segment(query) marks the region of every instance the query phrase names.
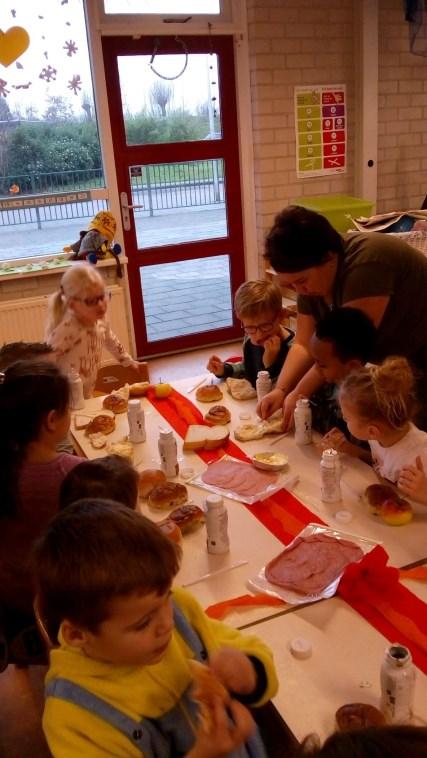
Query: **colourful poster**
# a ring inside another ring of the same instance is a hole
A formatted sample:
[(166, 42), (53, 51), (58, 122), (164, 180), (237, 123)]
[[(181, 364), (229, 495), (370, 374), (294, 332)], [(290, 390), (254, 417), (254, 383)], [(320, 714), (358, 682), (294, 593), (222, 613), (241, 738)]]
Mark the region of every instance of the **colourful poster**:
[(344, 173), (346, 169), (346, 153), (347, 141), (346, 118), (346, 90), (345, 85), (316, 85), (311, 87), (301, 86), (295, 88), (296, 165), (297, 177), (303, 178), (335, 173)]

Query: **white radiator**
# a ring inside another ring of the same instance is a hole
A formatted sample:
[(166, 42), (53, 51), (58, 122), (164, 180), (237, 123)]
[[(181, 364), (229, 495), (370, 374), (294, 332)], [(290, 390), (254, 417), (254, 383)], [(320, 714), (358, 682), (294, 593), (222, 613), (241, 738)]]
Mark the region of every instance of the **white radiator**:
[[(48, 296), (36, 297), (0, 302), (0, 344), (18, 341), (42, 341), (44, 337), (47, 315)], [(106, 289), (112, 294), (108, 309), (108, 316), (112, 328), (126, 349), (129, 350), (129, 340), (126, 317), (126, 307), (123, 289), (116, 284)], [(115, 362), (108, 353), (104, 351), (103, 362)]]

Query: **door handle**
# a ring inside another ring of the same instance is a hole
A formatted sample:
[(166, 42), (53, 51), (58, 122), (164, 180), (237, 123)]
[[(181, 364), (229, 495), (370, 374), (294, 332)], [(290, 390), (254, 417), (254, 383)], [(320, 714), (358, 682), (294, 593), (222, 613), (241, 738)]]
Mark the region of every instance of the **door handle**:
[(145, 205), (129, 205), (128, 202), (127, 192), (120, 192), (120, 200), (122, 216), (123, 228), (125, 231), (129, 231), (131, 228), (131, 220), (129, 211), (130, 209), (143, 208)]

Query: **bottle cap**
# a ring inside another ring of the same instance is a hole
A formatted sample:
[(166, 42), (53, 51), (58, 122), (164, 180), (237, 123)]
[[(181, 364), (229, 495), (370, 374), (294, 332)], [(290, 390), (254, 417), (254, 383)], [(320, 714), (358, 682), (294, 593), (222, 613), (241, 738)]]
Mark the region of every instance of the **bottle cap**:
[(141, 402), (139, 399), (135, 398), (134, 399), (130, 399), (128, 402), (128, 410), (130, 411), (139, 410), (141, 407)]
[(291, 640), (290, 643), (290, 650), (293, 656), (298, 659), (306, 659), (312, 656), (312, 646), (309, 640), (299, 637)]
[(269, 379), (269, 372), (265, 370), (261, 370), (257, 372), (257, 378), (263, 378), (268, 377)]
[(334, 518), (341, 523), (346, 524), (350, 523), (351, 522), (353, 518), (353, 514), (349, 511), (345, 510), (340, 510), (335, 513)]
[(160, 429), (160, 437), (165, 438), (169, 438), (173, 433), (171, 429), (167, 429), (164, 428)]
[(222, 506), (223, 504), (223, 500), (221, 496), (216, 494), (211, 494), (213, 495), (208, 495), (205, 502), (206, 502), (206, 506), (207, 508), (211, 507), (215, 507)]

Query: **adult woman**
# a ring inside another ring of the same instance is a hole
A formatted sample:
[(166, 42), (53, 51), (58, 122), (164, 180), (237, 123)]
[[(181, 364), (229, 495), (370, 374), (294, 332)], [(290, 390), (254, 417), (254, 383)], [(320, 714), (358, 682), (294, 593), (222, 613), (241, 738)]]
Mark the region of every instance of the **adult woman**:
[[(297, 397), (301, 395), (308, 396), (324, 382), (313, 363), (309, 349), (309, 341), (314, 331), (316, 322), (332, 307), (347, 306), (360, 309), (370, 317), (377, 328), (377, 337), (374, 359), (379, 361), (391, 354), (401, 354), (411, 361), (420, 377), (418, 390), (421, 397), (426, 398), (427, 378), (427, 258), (394, 236), (371, 233), (359, 233), (342, 237), (323, 216), (299, 206), (289, 206), (278, 215), (266, 241), (265, 257), (277, 273), (277, 280), (281, 286), (293, 288), (298, 294), (297, 303), (298, 309), (296, 338), (289, 352), (274, 390), (262, 400), (259, 410), (262, 418), (266, 418), (283, 404), (285, 429), (289, 427)], [(420, 424), (425, 428), (427, 417), (426, 411)]]

